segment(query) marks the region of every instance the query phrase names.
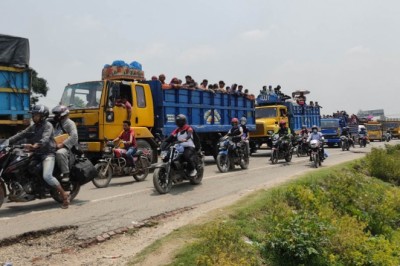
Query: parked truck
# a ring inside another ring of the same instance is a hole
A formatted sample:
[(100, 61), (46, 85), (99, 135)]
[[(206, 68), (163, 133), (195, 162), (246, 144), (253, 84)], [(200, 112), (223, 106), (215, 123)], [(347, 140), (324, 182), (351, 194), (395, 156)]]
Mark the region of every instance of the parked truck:
[(135, 132), (139, 148), (146, 148), (152, 152), (152, 161), (157, 162), (157, 150), (162, 139), (167, 136), (176, 128), (175, 117), (181, 113), (186, 115), (189, 123), (198, 135), (205, 155), (217, 156), (219, 136), (227, 133), (231, 127), (231, 118), (236, 118), (247, 117), (249, 131), (255, 131), (254, 101), (242, 96), (200, 90), (178, 89), (162, 89), (160, 81), (145, 81), (139, 77), (129, 76), (129, 71), (125, 71), (125, 76), (107, 74), (107, 78), (100, 81), (86, 82), (66, 85), (60, 104), (70, 106), (70, 117), (77, 124), (79, 140), (82, 148), (92, 160), (98, 159), (101, 155), (105, 139), (115, 139), (121, 131), (123, 122), (127, 117), (127, 110), (117, 105), (116, 101), (123, 96), (132, 104), (132, 113), (130, 121)]
[(376, 141), (374, 140), (382, 141), (383, 139), (382, 125), (380, 122), (376, 121), (368, 121), (364, 126), (366, 127), (368, 138), (371, 141)]
[(343, 127), (348, 127), (351, 135), (354, 141), (358, 143), (358, 128), (359, 124), (355, 115), (353, 119), (351, 119), (346, 116), (342, 116), (326, 118), (321, 118), (321, 133), (324, 135), (325, 143), (328, 147), (336, 146), (341, 147), (341, 142), (340, 137), (343, 131)]
[(250, 143), (251, 151), (255, 152), (261, 145), (265, 144), (271, 147), (271, 138), (278, 126), (279, 122), (283, 120), (286, 121), (290, 128), (294, 132), (299, 132), (304, 124), (310, 129), (313, 125), (320, 127), (321, 123), (320, 114), (320, 108), (318, 107), (306, 105), (299, 105), (288, 97), (282, 97), (278, 95), (270, 94), (261, 94), (256, 98), (257, 105), (255, 110), (256, 122), (256, 131), (250, 134)]
[(8, 138), (29, 125), (30, 121), (30, 116), (29, 112), (30, 106), (30, 97), (32, 82), (32, 72), (29, 66), (29, 43), (28, 39), (24, 38), (5, 35), (0, 34), (0, 138)]
[(400, 136), (400, 119), (398, 118), (388, 118), (384, 120), (379, 121), (382, 123), (382, 128), (385, 133), (388, 129), (389, 130), (393, 138), (397, 138), (397, 140)]

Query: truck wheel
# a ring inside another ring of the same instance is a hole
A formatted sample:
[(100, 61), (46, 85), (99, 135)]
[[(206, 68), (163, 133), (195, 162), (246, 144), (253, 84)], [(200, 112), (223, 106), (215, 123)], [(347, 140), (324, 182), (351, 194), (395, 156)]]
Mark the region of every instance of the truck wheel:
[(157, 152), (154, 151), (151, 146), (147, 141), (142, 139), (138, 139), (137, 142), (137, 146), (138, 150), (148, 149), (147, 150), (149, 151), (149, 155), (148, 155), (150, 163), (156, 163), (157, 161)]

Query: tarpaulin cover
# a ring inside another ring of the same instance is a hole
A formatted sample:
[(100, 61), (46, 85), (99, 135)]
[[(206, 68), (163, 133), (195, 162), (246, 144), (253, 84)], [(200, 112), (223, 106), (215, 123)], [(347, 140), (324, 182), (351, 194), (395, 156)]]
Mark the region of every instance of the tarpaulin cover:
[(28, 67), (29, 65), (30, 54), (29, 45), (29, 40), (25, 38), (18, 37), (0, 34), (0, 65), (6, 66), (21, 67)]

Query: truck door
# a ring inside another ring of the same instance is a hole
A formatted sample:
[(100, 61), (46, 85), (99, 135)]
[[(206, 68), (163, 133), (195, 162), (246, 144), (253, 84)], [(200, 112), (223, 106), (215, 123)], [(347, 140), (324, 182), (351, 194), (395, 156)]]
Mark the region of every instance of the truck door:
[(132, 116), (131, 118), (132, 126), (143, 127), (150, 127), (150, 128), (154, 126), (154, 114), (152, 98), (151, 92), (150, 88), (148, 84), (139, 84), (133, 83), (132, 86), (133, 91), (132, 92)]

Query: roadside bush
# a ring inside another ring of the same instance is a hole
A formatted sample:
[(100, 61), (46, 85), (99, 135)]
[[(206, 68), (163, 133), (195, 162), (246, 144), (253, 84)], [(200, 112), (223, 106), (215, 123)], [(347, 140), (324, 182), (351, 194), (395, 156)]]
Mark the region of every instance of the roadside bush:
[(218, 222), (219, 223), (206, 226), (202, 231), (200, 243), (196, 245), (195, 249), (198, 249), (200, 254), (197, 258), (196, 265), (209, 265), (244, 266), (259, 265), (258, 258), (258, 249), (251, 244), (244, 241), (244, 237), (240, 228), (231, 223)]
[(392, 183), (398, 186), (400, 185), (400, 145), (390, 146), (386, 144), (386, 149), (373, 148), (371, 152), (366, 157), (366, 163), (369, 174), (386, 182)]

